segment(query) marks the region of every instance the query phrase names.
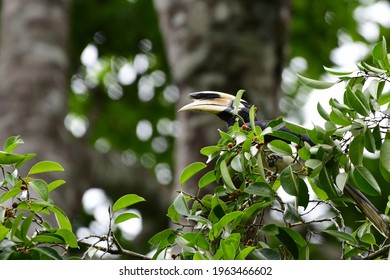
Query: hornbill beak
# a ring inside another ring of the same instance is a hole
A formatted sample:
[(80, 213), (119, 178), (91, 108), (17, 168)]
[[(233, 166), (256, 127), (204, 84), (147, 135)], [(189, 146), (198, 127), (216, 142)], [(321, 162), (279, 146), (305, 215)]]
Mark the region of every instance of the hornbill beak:
[[(203, 91), (199, 92), (195, 92), (188, 95), (194, 101), (186, 105), (181, 108), (178, 112), (187, 111), (199, 111), (211, 113), (216, 115), (224, 111), (229, 110), (233, 110), (233, 103), (235, 99), (235, 96), (228, 94), (220, 92), (214, 91)], [(247, 105), (246, 101), (242, 100), (242, 107)]]

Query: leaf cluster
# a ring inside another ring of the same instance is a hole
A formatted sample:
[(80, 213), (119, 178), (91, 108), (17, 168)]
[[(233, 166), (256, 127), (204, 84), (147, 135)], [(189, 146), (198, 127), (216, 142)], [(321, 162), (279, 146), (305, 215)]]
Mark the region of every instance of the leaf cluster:
[[(318, 103), (317, 110), (325, 122), (323, 127), (315, 124), (312, 129), (307, 129), (280, 119), (270, 122), (264, 130), (254, 123), (255, 108), (250, 109), (250, 122), (241, 126), (237, 122), (226, 132), (220, 131), (220, 139), (215, 146), (204, 147), (200, 152), (207, 157), (206, 163), (200, 162), (192, 163), (183, 170), (180, 179), (180, 184), (184, 185), (194, 174), (201, 172), (208, 164), (213, 164), (214, 168), (202, 176), (198, 183), (199, 191), (207, 187), (213, 191), (203, 196), (181, 191), (169, 209), (167, 214), (178, 227), (160, 232), (149, 240), (157, 249), (154, 258), (171, 256), (186, 259), (310, 259), (312, 255), (312, 236), (336, 237), (341, 247), (341, 259), (376, 257), (385, 244), (378, 231), (386, 238), (390, 237), (388, 217), (389, 202), (383, 215), (364, 195), (380, 196), (388, 186), (385, 182), (390, 182), (389, 94), (386, 87), (390, 66), (385, 39), (374, 47), (372, 53), (373, 65), (363, 62), (353, 71), (341, 71), (325, 67), (325, 71), (336, 77), (334, 82), (318, 81), (299, 75), (300, 82), (312, 88), (326, 89), (337, 83), (346, 84), (341, 100), (329, 99), (331, 109), (329, 113)], [(379, 226), (370, 216), (358, 226), (354, 223), (346, 224), (343, 213), (354, 210), (350, 203), (355, 203), (363, 213), (367, 214), (362, 204), (345, 195), (352, 187), (379, 217), (384, 226)], [(367, 154), (379, 155), (379, 167), (381, 178), (377, 179), (366, 165), (364, 159)], [(305, 217), (320, 205), (326, 205), (328, 210), (321, 219)], [(281, 189), (291, 197), (293, 201), (279, 195)], [(303, 133), (309, 137), (313, 143), (303, 141)], [(282, 159), (286, 164), (282, 167), (276, 164)], [(314, 193), (314, 198), (310, 194), (309, 189)]]

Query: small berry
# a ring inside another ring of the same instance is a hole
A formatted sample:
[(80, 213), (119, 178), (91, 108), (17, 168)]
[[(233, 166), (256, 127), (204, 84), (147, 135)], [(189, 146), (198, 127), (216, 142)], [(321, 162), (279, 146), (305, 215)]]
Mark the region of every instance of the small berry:
[(247, 245), (252, 245), (253, 244), (253, 240), (252, 239), (248, 239), (247, 241)]
[(244, 130), (248, 130), (248, 125), (246, 124), (244, 124), (240, 127)]
[(21, 190), (27, 190), (27, 186), (25, 185), (21, 185), (20, 189), (21, 187)]
[(17, 208), (18, 207), (18, 203), (14, 202), (12, 205), (12, 208)]
[(229, 148), (231, 148), (235, 145), (234, 144), (233, 142), (229, 142), (228, 145)]

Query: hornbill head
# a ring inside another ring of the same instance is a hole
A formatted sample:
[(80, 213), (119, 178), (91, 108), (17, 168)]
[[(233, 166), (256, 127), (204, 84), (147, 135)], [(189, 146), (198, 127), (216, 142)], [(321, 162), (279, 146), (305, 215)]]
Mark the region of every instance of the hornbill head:
[[(199, 92), (195, 92), (188, 95), (194, 101), (191, 103), (186, 105), (179, 110), (179, 112), (184, 111), (198, 111), (210, 113), (216, 115), (228, 124), (228, 126), (232, 126), (236, 121), (237, 116), (234, 113), (234, 106), (235, 96), (228, 94), (220, 92), (214, 91), (203, 91)], [(237, 113), (241, 118), (238, 122), (249, 122), (249, 112), (250, 106), (247, 101), (241, 99), (238, 107)]]

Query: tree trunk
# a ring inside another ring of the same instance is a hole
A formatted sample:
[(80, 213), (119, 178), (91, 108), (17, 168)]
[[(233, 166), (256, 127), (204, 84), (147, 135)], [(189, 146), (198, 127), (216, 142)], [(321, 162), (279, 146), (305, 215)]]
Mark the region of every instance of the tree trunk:
[(34, 163), (40, 160), (50, 160), (58, 162), (63, 165), (66, 171), (64, 174), (50, 174), (44, 179), (49, 180), (64, 178), (69, 185), (59, 188), (66, 193), (60, 193), (56, 202), (72, 216), (72, 209), (78, 209), (80, 191), (83, 185), (82, 176), (80, 176), (83, 156), (80, 148), (64, 128), (63, 122), (66, 112), (68, 81), (68, 60), (67, 49), (69, 37), (69, 23), (68, 18), (69, 0), (3, 0), (2, 9), (0, 67), (0, 135), (2, 144), (8, 136), (20, 135), (25, 143), (14, 152), (25, 153), (37, 153), (37, 158), (30, 161)]
[[(256, 104), (260, 110), (259, 117), (266, 118), (273, 118), (279, 115), (280, 84), (290, 7), (289, 0), (269, 1), (244, 1), (234, 0), (228, 1), (182, 0), (155, 0), (155, 5), (158, 12), (167, 53), (174, 81), (179, 88), (181, 95), (178, 107), (190, 102), (186, 94), (194, 91), (215, 90), (234, 94), (240, 89), (245, 89), (244, 98), (250, 102)], [(201, 147), (215, 144), (218, 136), (217, 128), (224, 128), (222, 123), (209, 116), (186, 112), (178, 114), (178, 119), (181, 125), (181, 133), (176, 142), (177, 146), (176, 168), (178, 175), (189, 163), (197, 161), (206, 161), (199, 153)], [(195, 177), (187, 186), (196, 186), (199, 177)]]

